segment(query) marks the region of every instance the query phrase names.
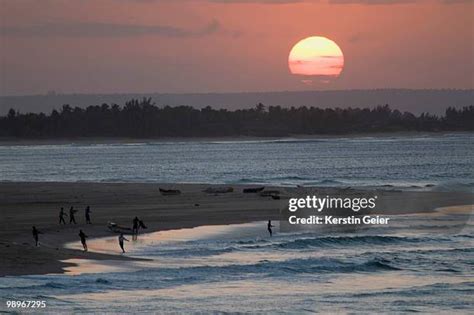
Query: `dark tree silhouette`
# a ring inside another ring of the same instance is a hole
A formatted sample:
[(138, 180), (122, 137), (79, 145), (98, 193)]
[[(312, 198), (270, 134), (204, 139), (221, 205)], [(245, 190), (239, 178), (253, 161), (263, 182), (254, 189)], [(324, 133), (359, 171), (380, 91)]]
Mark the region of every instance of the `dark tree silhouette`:
[(64, 105), (59, 111), (53, 110), (49, 115), (28, 113), (22, 114), (10, 109), (6, 116), (0, 117), (0, 137), (33, 138), (103, 137), (122, 137), (145, 138), (174, 137), (233, 136), (283, 136), (301, 134), (332, 134), (403, 131), (474, 131), (474, 105), (458, 109), (448, 106), (444, 116), (440, 117), (427, 113), (416, 116), (411, 113), (393, 110), (387, 105), (370, 108), (323, 109), (314, 107), (297, 107), (285, 108), (278, 106), (266, 106), (260, 103), (253, 108), (230, 111), (223, 109), (214, 109), (208, 106), (199, 110), (189, 106), (165, 107), (157, 107), (149, 97), (141, 100), (131, 99), (122, 107), (116, 104), (105, 104), (83, 108)]

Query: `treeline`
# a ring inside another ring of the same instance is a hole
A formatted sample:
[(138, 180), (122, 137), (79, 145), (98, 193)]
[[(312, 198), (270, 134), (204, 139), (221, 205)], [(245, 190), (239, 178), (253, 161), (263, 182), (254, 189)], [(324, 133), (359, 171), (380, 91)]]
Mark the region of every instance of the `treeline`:
[(406, 131), (472, 131), (474, 127), (474, 105), (460, 109), (448, 108), (443, 117), (424, 113), (418, 116), (409, 113), (391, 109), (388, 105), (372, 108), (323, 109), (312, 107), (285, 108), (278, 106), (265, 107), (262, 103), (253, 108), (232, 111), (207, 107), (199, 110), (188, 106), (168, 107), (157, 107), (150, 98), (140, 100), (131, 100), (122, 107), (116, 104), (111, 106), (107, 104), (82, 108), (65, 105), (59, 110), (53, 110), (49, 115), (32, 113), (22, 114), (11, 109), (6, 116), (0, 117), (0, 137), (35, 138), (98, 137), (133, 137), (138, 138), (228, 136), (282, 136), (294, 134), (329, 134)]

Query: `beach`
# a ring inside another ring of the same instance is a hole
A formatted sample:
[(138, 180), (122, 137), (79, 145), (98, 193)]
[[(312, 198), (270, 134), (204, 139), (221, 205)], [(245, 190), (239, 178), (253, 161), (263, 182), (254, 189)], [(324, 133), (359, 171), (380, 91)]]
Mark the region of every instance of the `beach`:
[[(244, 194), (241, 189), (256, 186), (252, 185), (232, 185), (234, 192), (224, 193), (207, 193), (203, 191), (208, 187), (218, 188), (224, 185), (193, 184), (105, 183), (4, 182), (0, 184), (0, 219), (2, 226), (0, 233), (0, 250), (2, 254), (0, 276), (60, 273), (71, 264), (63, 261), (75, 259), (110, 260), (130, 260), (139, 259), (120, 255), (119, 246), (115, 247), (117, 255), (92, 252), (85, 253), (81, 251), (64, 248), (64, 244), (79, 241), (78, 233), (80, 228), (91, 238), (95, 238), (115, 235), (107, 227), (108, 221), (130, 227), (135, 216), (143, 219), (148, 228), (145, 232), (150, 232), (210, 225), (232, 224), (281, 219), (281, 209), (291, 196), (315, 193), (324, 195), (341, 193), (341, 189), (333, 187), (324, 188), (306, 187), (302, 188), (276, 187), (265, 187), (269, 190), (280, 190), (282, 198), (278, 200), (256, 194)], [(383, 198), (384, 204), (375, 212), (392, 215), (435, 211), (436, 208), (472, 204), (473, 194), (464, 192), (402, 191), (389, 188), (381, 190), (364, 188), (360, 190), (351, 189), (352, 193), (360, 194), (377, 192)], [(66, 214), (71, 206), (80, 211), (76, 214), (77, 225), (71, 224), (59, 225), (59, 208), (64, 207)], [(41, 231), (39, 248), (34, 246), (31, 229), (34, 224)], [(162, 196), (159, 191), (159, 187), (169, 189), (180, 189), (181, 195)], [(85, 225), (84, 210), (88, 204), (91, 208), (92, 225)]]
[[(0, 190), (0, 255), (0, 305), (32, 299), (45, 304), (46, 312), (103, 313), (144, 312), (177, 313), (232, 313), (236, 311), (252, 313), (361, 313), (385, 311), (395, 313), (417, 311), (428, 313), (472, 310), (473, 223), (472, 138), (470, 134), (451, 134), (377, 137), (373, 136), (269, 139), (204, 139), (197, 141), (168, 141), (147, 139), (135, 142), (90, 142), (18, 144), (0, 144), (1, 175)], [(76, 224), (59, 225), (59, 212), (62, 206), (67, 215), (71, 206), (76, 210)], [(129, 233), (136, 215), (146, 226), (136, 238)], [(81, 229), (87, 236), (88, 252), (83, 252), (78, 233)], [(34, 247), (32, 225), (39, 229), (39, 247)], [(124, 254), (118, 245), (119, 231), (125, 231)], [(90, 205), (92, 224), (85, 224), (85, 208)], [(108, 226), (110, 221), (122, 228), (112, 231)], [(349, 200), (348, 207), (338, 204), (338, 200)]]
[[(2, 259), (0, 275), (58, 273), (67, 265), (58, 261), (74, 258), (105, 259), (127, 259), (123, 257), (73, 251), (63, 248), (64, 243), (78, 240), (79, 229), (83, 229), (90, 237), (108, 236), (112, 234), (107, 228), (107, 223), (111, 221), (122, 225), (131, 226), (133, 217), (138, 216), (144, 220), (148, 227), (147, 232), (212, 224), (229, 224), (270, 218), (274, 219), (278, 218), (278, 208), (275, 201), (268, 199), (263, 200), (257, 196), (246, 196), (244, 200), (241, 193), (217, 195), (201, 192), (210, 185), (176, 185), (130, 184), (66, 183), (0, 183), (0, 220), (3, 226), (0, 232)], [(59, 209), (64, 206), (66, 213), (71, 205), (80, 210), (76, 215), (77, 225), (59, 225)], [(157, 187), (169, 187), (182, 189), (182, 196), (161, 196)], [(32, 224), (45, 234), (40, 234), (40, 247), (34, 248), (31, 230)], [(85, 225), (84, 209), (87, 204), (91, 206), (92, 225)]]

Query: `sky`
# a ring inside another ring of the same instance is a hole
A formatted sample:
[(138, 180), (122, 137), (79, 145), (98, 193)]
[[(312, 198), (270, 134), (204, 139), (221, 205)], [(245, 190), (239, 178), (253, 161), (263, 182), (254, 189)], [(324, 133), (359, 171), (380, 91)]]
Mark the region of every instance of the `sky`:
[[(60, 93), (83, 93), (160, 92), (164, 93), (264, 91), (397, 88), (430, 89), (441, 88), (474, 89), (474, 42), (473, 25), (474, 1), (468, 0), (194, 0), (0, 0), (0, 95), (44, 94), (51, 90)], [(291, 74), (288, 65), (288, 56), (291, 49), (299, 40), (311, 36), (323, 36), (337, 43), (344, 55), (344, 68), (337, 80), (307, 83), (301, 76)]]

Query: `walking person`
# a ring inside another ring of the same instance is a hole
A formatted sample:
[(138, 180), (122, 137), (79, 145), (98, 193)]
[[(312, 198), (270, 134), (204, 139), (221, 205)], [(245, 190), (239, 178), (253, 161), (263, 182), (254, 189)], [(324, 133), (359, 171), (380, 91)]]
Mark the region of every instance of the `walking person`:
[(84, 249), (84, 252), (87, 252), (88, 250), (87, 244), (85, 239), (89, 237), (81, 230), (80, 229), (79, 236)]
[(70, 216), (69, 224), (73, 223), (76, 224), (75, 216), (74, 214), (78, 211), (74, 209), (72, 205), (69, 211), (69, 218)]
[(64, 216), (68, 216), (67, 215), (64, 211), (64, 208), (62, 207), (61, 207), (59, 215), (59, 224), (66, 224), (64, 217)]
[(272, 227), (275, 227), (271, 224), (271, 220), (269, 220), (267, 226), (268, 231), (271, 237), (272, 237)]
[(39, 234), (42, 234), (39, 230), (38, 231), (34, 225), (32, 228), (32, 234), (35, 242), (35, 246), (38, 247), (39, 243)]
[(90, 206), (87, 206), (85, 210), (85, 214), (86, 224), (92, 224), (91, 222), (90, 215), (91, 211), (90, 210)]
[(124, 246), (124, 241), (127, 241), (128, 243), (129, 240), (125, 238), (123, 233), (121, 233), (118, 239), (119, 241), (120, 248), (121, 248), (123, 253), (125, 253)]
[(133, 219), (132, 232), (134, 235), (138, 235), (139, 224), (139, 220), (140, 221), (138, 217), (137, 216)]

